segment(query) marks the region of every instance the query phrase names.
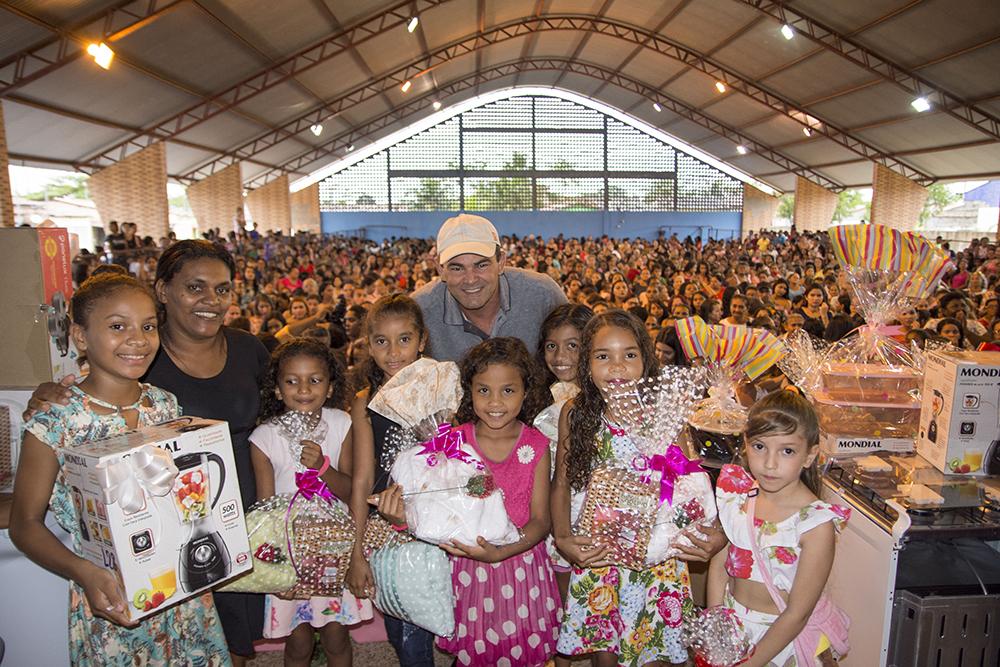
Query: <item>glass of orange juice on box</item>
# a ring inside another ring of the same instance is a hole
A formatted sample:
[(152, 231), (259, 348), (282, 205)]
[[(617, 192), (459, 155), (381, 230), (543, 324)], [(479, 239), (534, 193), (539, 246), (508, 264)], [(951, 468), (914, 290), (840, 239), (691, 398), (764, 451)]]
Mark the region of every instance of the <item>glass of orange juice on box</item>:
[(983, 452), (979, 450), (967, 450), (963, 457), (963, 467), (968, 465), (968, 472), (976, 472), (982, 468), (983, 458)]
[(174, 567), (167, 566), (152, 571), (149, 575), (150, 584), (153, 591), (161, 591), (166, 599), (170, 597), (176, 592), (176, 571)]

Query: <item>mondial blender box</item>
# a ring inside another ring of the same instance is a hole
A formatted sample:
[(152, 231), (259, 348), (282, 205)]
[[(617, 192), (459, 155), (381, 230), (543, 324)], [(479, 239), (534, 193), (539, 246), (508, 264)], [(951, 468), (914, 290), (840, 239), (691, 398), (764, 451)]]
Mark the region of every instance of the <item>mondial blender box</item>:
[(919, 433), (916, 443), (916, 451), (942, 472), (951, 474), (988, 475), (1000, 475), (1000, 352), (947, 351), (939, 350), (928, 354), (925, 360)]
[(249, 570), (252, 565), (228, 423), (188, 416), (70, 449), (64, 450), (64, 475), (79, 522), (84, 556), (92, 563), (115, 572), (123, 588), (130, 618), (137, 621)]

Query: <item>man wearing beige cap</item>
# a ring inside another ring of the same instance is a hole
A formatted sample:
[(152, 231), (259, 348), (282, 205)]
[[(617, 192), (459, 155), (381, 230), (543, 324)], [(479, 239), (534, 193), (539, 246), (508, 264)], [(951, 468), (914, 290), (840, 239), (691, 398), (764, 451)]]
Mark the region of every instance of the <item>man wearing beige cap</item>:
[(412, 295), (422, 310), (429, 334), (428, 355), (438, 360), (459, 360), (469, 348), (492, 337), (509, 336), (520, 338), (532, 352), (537, 349), (540, 325), (554, 307), (567, 301), (562, 289), (548, 276), (532, 271), (507, 267), (497, 231), (491, 222), (484, 217), (462, 213), (445, 221), (437, 235), (437, 252), (439, 279), (426, 285)]

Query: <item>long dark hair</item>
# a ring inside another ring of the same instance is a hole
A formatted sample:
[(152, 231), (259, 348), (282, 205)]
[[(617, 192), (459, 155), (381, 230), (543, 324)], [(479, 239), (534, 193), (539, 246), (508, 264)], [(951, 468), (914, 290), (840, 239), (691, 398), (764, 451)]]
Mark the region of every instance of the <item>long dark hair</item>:
[(259, 424), (285, 412), (286, 407), (283, 401), (277, 397), (278, 379), (283, 364), (290, 359), (300, 356), (312, 357), (326, 366), (330, 380), (332, 393), (323, 406), (334, 408), (341, 408), (345, 407), (346, 385), (344, 370), (339, 359), (328, 346), (317, 340), (308, 338), (295, 338), (279, 345), (272, 353), (270, 363), (260, 390), (260, 409)]
[[(746, 462), (746, 448), (753, 439), (764, 436), (779, 435), (789, 435), (800, 432), (810, 448), (818, 445), (819, 437), (818, 418), (810, 402), (797, 393), (786, 390), (778, 390), (768, 394), (756, 402), (749, 410), (744, 435), (744, 445), (743, 462)], [(802, 470), (799, 478), (815, 495), (819, 495), (820, 486), (818, 466), (815, 457), (812, 465)]]
[(551, 332), (567, 324), (581, 333), (594, 314), (588, 306), (578, 304), (566, 303), (555, 307), (548, 315), (543, 322), (540, 329), (537, 357), (539, 363), (544, 372), (546, 385), (550, 385), (558, 380), (547, 366), (545, 359), (545, 343)]
[(524, 423), (530, 424), (541, 410), (552, 403), (552, 395), (535, 358), (531, 356), (521, 339), (510, 337), (498, 337), (486, 340), (469, 350), (459, 363), (463, 396), (456, 415), (459, 424), (478, 420), (473, 408), (473, 397), (472, 384), (475, 376), (485, 371), (490, 364), (505, 364), (517, 368), (526, 392), (517, 418)]
[[(427, 331), (419, 305), (409, 296), (402, 294), (391, 294), (378, 299), (367, 312), (364, 317), (363, 334), (366, 338), (371, 335), (375, 324), (385, 317), (397, 316), (411, 318), (417, 330), (418, 336), (422, 341), (427, 335)], [(385, 373), (377, 364), (369, 351), (369, 357), (364, 366), (363, 385), (358, 390), (369, 389), (369, 397), (373, 397), (386, 379)]]
[(587, 484), (594, 467), (595, 442), (606, 408), (605, 400), (591, 377), (590, 359), (595, 336), (604, 327), (617, 327), (630, 332), (639, 345), (643, 366), (643, 376), (651, 378), (657, 376), (659, 369), (654, 347), (642, 322), (624, 310), (614, 309), (594, 316), (584, 329), (581, 342), (578, 376), (581, 391), (573, 400), (569, 416), (569, 447), (567, 459), (567, 479), (574, 490), (582, 490)]

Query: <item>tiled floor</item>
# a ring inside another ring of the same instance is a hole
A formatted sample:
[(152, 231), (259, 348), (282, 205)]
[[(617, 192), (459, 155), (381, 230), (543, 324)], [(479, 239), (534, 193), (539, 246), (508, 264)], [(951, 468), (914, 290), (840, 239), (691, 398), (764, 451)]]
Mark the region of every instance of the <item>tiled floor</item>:
[[(399, 664), (396, 656), (388, 642), (368, 642), (363, 644), (354, 643), (354, 667), (392, 667)], [(282, 665), (282, 653), (277, 651), (259, 653), (255, 659), (249, 663), (253, 667), (278, 667)], [(449, 667), (452, 663), (452, 657), (436, 651), (435, 658), (436, 667)], [(322, 652), (318, 650), (314, 657), (313, 663), (314, 667), (320, 667), (326, 664), (322, 656)]]

